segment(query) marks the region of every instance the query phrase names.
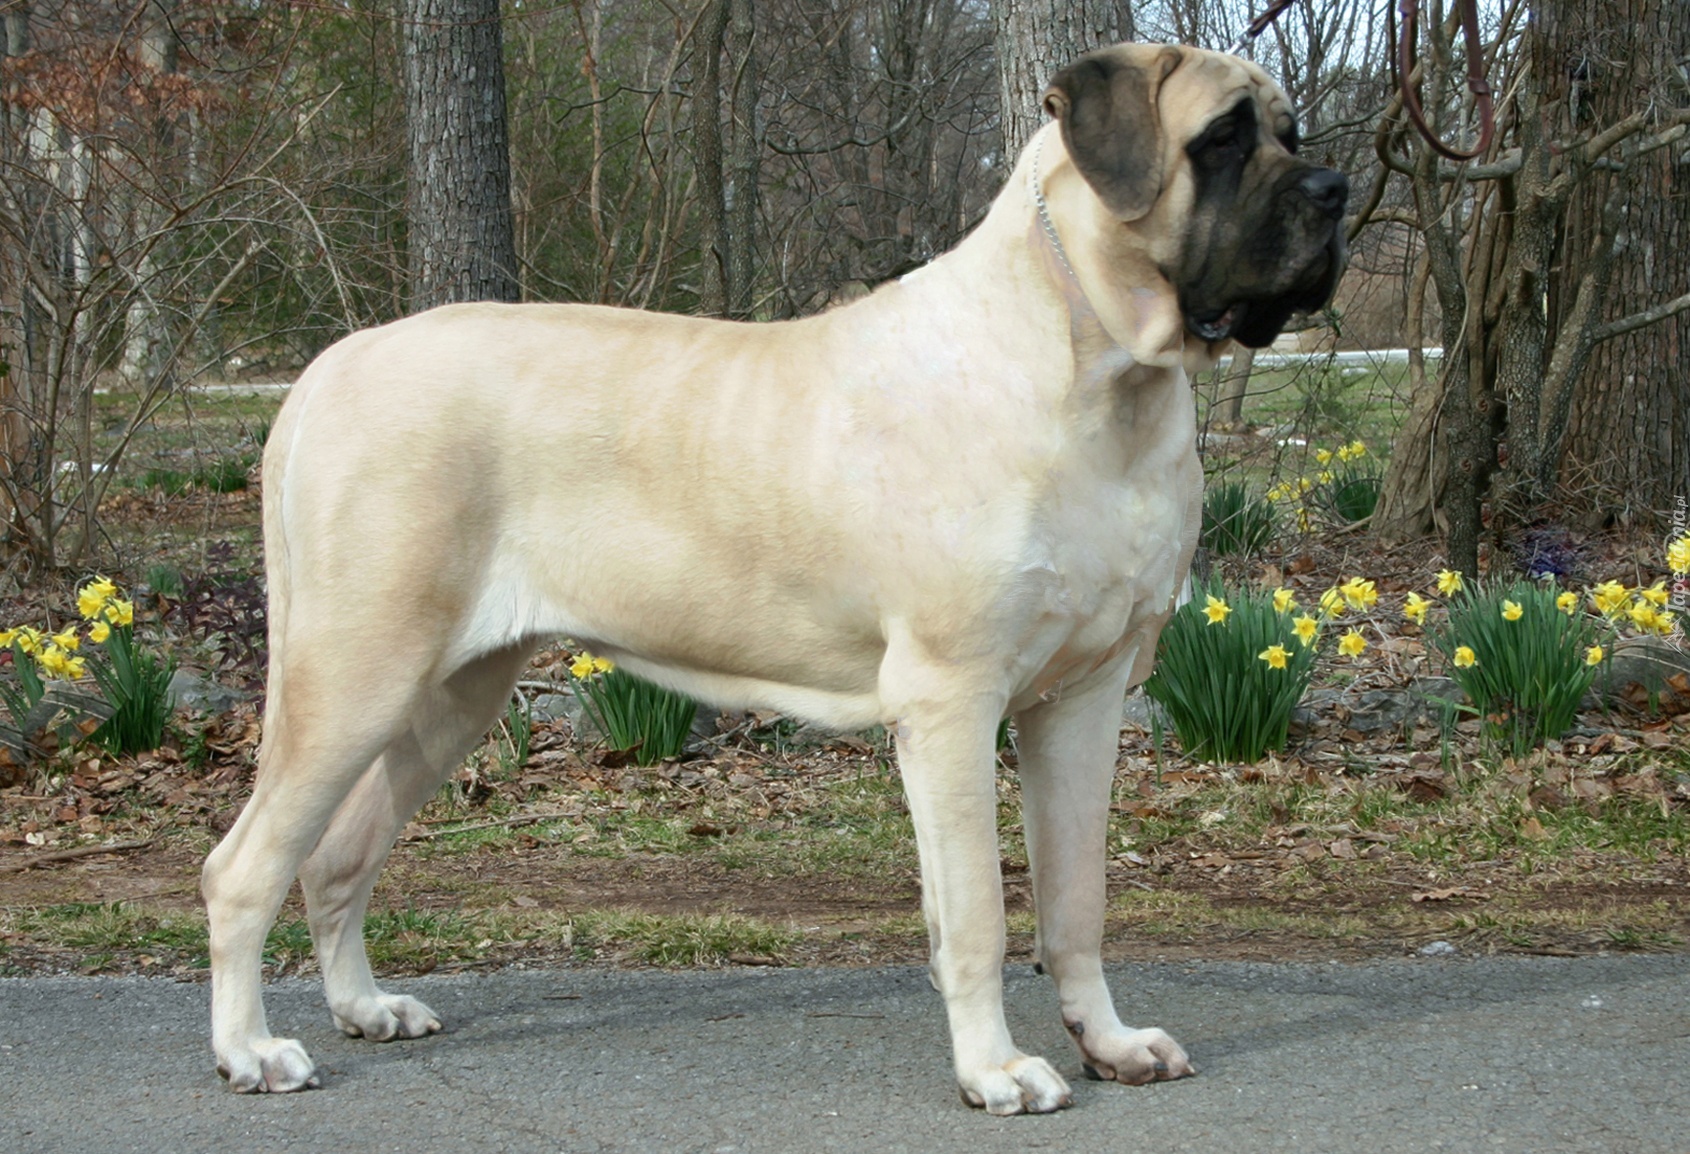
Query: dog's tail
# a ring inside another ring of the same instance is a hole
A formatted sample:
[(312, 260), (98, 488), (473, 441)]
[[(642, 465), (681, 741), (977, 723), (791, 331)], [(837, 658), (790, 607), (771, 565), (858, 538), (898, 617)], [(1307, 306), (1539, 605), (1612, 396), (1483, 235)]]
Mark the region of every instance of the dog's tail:
[(263, 732), (267, 736), (274, 732), (285, 690), (283, 669), (289, 611), (293, 592), (290, 542), (288, 532), (289, 473), (303, 417), (315, 378), (321, 375), (321, 357), (304, 370), (277, 415), (265, 443), (262, 460), (262, 524), (267, 600), (267, 666)]

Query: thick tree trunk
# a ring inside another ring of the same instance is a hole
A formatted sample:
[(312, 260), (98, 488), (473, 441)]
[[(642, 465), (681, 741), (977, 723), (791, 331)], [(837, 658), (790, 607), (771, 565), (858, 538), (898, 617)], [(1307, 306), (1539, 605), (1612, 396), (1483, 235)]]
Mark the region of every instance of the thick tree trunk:
[(405, 64), (409, 158), (407, 206), (410, 308), (415, 311), (454, 301), (481, 300), (515, 301), (520, 294), (515, 255), (499, 0), (403, 0), (403, 51)]
[[(1690, 310), (1590, 347), (1582, 370), (1573, 377), (1561, 452), (1554, 455), (1561, 498), (1575, 515), (1591, 525), (1617, 519), (1650, 525), (1664, 520), (1677, 500), (1690, 495), (1690, 390), (1684, 378), (1690, 359)], [(1564, 290), (1550, 295), (1551, 317), (1565, 318), (1581, 304), (1570, 290), (1578, 280), (1594, 239), (1611, 227), (1612, 261), (1596, 317), (1597, 325), (1640, 312), (1682, 295), (1690, 285), (1690, 198), (1682, 142), (1634, 161), (1625, 172), (1594, 171), (1574, 196), (1568, 215), (1561, 255)], [(1544, 32), (1556, 54), (1552, 62), (1582, 128), (1613, 123), (1646, 105), (1668, 110), (1690, 104), (1681, 68), (1690, 55), (1690, 6), (1679, 0), (1624, 0), (1612, 5), (1577, 5), (1564, 1), (1544, 6), (1559, 16)]]
[(1128, 0), (991, 0), (999, 69), (1001, 98), (1000, 121), (1004, 147), (1003, 165), (1006, 172), (1042, 121), (1041, 96), (1054, 73), (1088, 50), (1135, 37), (1135, 26)]

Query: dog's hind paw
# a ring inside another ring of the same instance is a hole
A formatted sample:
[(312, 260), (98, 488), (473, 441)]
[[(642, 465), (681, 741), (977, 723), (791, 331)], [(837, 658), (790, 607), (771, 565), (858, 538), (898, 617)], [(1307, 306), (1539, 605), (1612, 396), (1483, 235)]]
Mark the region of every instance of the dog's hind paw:
[(417, 1038), (442, 1031), (440, 1018), (425, 1004), (414, 998), (403, 995), (376, 994), (358, 998), (342, 1009), (333, 1012), (335, 1023), (346, 1035), (376, 1041)]
[(1049, 1113), (1072, 1104), (1071, 1092), (1067, 1083), (1048, 1062), (1039, 1057), (1021, 1056), (999, 1067), (982, 1069), (962, 1077), (960, 1088), (963, 1100), (972, 1106), (984, 1108), (988, 1113), (1001, 1116), (1023, 1113)]
[(285, 1038), (260, 1038), (251, 1042), (247, 1048), (219, 1056), (218, 1072), (236, 1093), (290, 1092), (321, 1087), (312, 1059), (298, 1041)]

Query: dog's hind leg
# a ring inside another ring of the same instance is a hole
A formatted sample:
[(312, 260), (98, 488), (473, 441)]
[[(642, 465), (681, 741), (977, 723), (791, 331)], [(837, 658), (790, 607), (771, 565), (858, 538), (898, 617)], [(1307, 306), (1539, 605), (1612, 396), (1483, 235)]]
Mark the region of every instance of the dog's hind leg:
[(1110, 796), (1116, 764), (1129, 655), (1080, 686), (1066, 687), (1059, 698), (1019, 712), (1016, 719), (1024, 820), (1036, 910), (1038, 963), (1056, 983), (1064, 1025), (1080, 1052), (1089, 1076), (1135, 1084), (1194, 1074), (1183, 1048), (1160, 1029), (1132, 1029), (1120, 1023), (1103, 974), (1100, 953), (1106, 905), (1106, 845)]
[(387, 746), (343, 802), (300, 871), (311, 930), (324, 977), (325, 992), (335, 1022), (346, 1034), (378, 1041), (418, 1037), (442, 1028), (434, 1011), (413, 997), (383, 993), (376, 985), (367, 957), (363, 935), (364, 913), (376, 879), (402, 827), (448, 777), (489, 728), (508, 699), (529, 653), (527, 647), (505, 650), (477, 659), (428, 693), (407, 727)]
[[(208, 857), (201, 877), (210, 933), (213, 1044), (220, 1071), (236, 1091), (291, 1091), (317, 1084), (312, 1062), (297, 1041), (271, 1036), (261, 1001), (261, 955), (265, 937), (297, 872), (347, 793), (406, 721), (414, 706), (415, 685), (352, 693), (358, 679), (335, 676), (347, 660), (326, 636), (320, 648), (292, 645), (284, 684), (279, 686), (272, 664), (272, 700), (266, 712), (266, 731), (253, 795), (227, 836)], [(385, 685), (379, 678), (366, 684)]]

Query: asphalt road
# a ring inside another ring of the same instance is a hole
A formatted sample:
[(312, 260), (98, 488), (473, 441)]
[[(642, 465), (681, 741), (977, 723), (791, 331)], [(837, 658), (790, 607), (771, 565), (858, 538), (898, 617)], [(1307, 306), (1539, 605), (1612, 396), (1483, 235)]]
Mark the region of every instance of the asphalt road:
[(382, 1046), (344, 1038), (333, 1029), (314, 982), (284, 981), (268, 990), (272, 1028), (302, 1038), (325, 1072), (325, 1089), (294, 1096), (234, 1097), (215, 1078), (206, 1035), (207, 986), (146, 979), (16, 979), (0, 981), (0, 1149), (20, 1154), (239, 1151), (790, 1152), (1202, 1151), (1400, 1154), (1415, 1151), (1690, 1153), (1690, 957), (1423, 959), (1361, 965), (1169, 964), (1113, 968), (1114, 987), (1138, 1024), (1161, 1024), (1182, 1040), (1203, 1072), (1195, 1079), (1139, 1089), (1085, 1082), (1057, 1021), (1048, 984), (1021, 965), (1008, 971), (1010, 1020), (1023, 1047), (1045, 1052), (1074, 1083), (1076, 1106), (1053, 1116), (995, 1119), (961, 1105), (950, 1077), (941, 1004), (918, 969), (666, 973), (563, 971), (437, 976), (392, 984), (422, 997), (447, 1019), (448, 1034)]

